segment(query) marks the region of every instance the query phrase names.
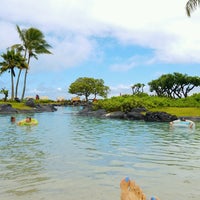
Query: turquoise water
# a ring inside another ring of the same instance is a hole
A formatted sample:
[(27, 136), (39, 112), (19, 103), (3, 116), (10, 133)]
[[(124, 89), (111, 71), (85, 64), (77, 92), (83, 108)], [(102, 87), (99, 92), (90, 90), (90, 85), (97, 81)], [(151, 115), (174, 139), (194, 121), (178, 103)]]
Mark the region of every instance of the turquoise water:
[[(153, 195), (159, 196), (161, 200), (186, 200), (191, 199), (196, 200), (200, 200), (200, 123), (196, 123), (196, 130), (190, 130), (182, 128), (170, 129), (168, 123), (149, 123), (141, 121), (129, 121), (91, 118), (75, 115), (79, 108), (73, 107), (59, 107), (57, 112), (32, 114), (39, 122), (38, 126), (28, 127), (22, 127), (10, 123), (10, 115), (0, 115), (0, 199), (5, 200), (25, 200), (29, 199), (40, 200), (75, 200), (79, 199), (84, 200), (120, 200), (120, 190), (119, 185), (120, 181), (123, 177), (128, 176), (136, 181), (141, 187), (149, 199)], [(21, 114), (16, 116), (17, 122), (27, 116)]]

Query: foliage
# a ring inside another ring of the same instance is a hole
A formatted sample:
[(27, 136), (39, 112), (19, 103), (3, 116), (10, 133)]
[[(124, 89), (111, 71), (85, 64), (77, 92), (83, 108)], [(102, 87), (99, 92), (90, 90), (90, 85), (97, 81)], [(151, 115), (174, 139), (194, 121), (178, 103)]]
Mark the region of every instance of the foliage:
[(85, 77), (80, 77), (82, 78), (79, 78), (74, 82), (70, 85), (68, 92), (72, 94), (75, 94), (79, 96), (80, 96), (84, 95), (87, 102), (89, 97), (92, 93), (94, 96), (95, 99), (97, 95), (106, 98), (109, 91), (109, 87), (104, 85), (104, 81), (101, 79), (97, 79)]
[[(38, 59), (37, 55), (40, 54), (51, 54), (51, 53), (48, 49), (52, 47), (46, 42), (46, 41), (44, 38), (44, 34), (39, 30), (35, 28), (32, 27), (28, 29), (22, 29), (22, 31), (18, 25), (17, 24), (17, 29), (19, 36), (22, 41), (22, 44), (17, 44), (13, 45), (13, 48), (16, 48), (18, 51), (23, 52), (24, 52), (24, 58), (26, 58), (28, 65), (28, 67), (25, 72), (24, 81), (24, 85), (21, 100), (23, 100), (25, 94), (26, 86), (27, 75), (30, 62), (30, 60), (33, 56), (36, 59)], [(18, 75), (17, 82), (16, 86), (15, 97), (17, 97), (18, 86), (21, 73), (21, 70), (20, 70)]]
[[(2, 59), (3, 57), (3, 62), (0, 63), (1, 68), (0, 71), (1, 74), (7, 71), (10, 72), (11, 76), (11, 100), (15, 98), (17, 98), (18, 88), (21, 73), (24, 68), (25, 70), (24, 83), (21, 100), (23, 100), (25, 92), (26, 86), (27, 73), (29, 68), (30, 60), (33, 56), (36, 60), (38, 54), (50, 54), (52, 53), (48, 50), (51, 46), (45, 41), (43, 33), (39, 30), (35, 28), (23, 29), (22, 31), (17, 25), (17, 30), (19, 34), (20, 39), (22, 40), (22, 44), (16, 44), (14, 45), (10, 48), (8, 48), (7, 52), (1, 55)], [(15, 68), (19, 68), (15, 90), (15, 95), (14, 92), (14, 86)]]
[(140, 97), (136, 95), (125, 95), (117, 97), (112, 97), (109, 99), (100, 100), (94, 104), (94, 109), (96, 110), (101, 108), (104, 109), (109, 112), (118, 111), (122, 111), (127, 112), (131, 111), (132, 108), (141, 107), (145, 107), (143, 106), (150, 107), (151, 107), (151, 105), (147, 105), (148, 103), (145, 105), (142, 101)]
[(118, 111), (129, 112), (134, 108), (143, 107), (147, 109), (147, 110), (163, 108), (175, 107), (179, 108), (186, 107), (190, 108), (191, 107), (196, 107), (200, 108), (200, 94), (195, 94), (191, 96), (184, 98), (178, 99), (174, 99), (166, 97), (150, 96), (147, 94), (142, 93), (144, 94), (138, 95), (125, 95), (116, 97), (112, 97), (108, 99), (99, 100), (93, 104), (93, 109), (95, 110), (100, 109), (104, 109), (108, 112)]
[(186, 4), (186, 12), (188, 17), (192, 16), (191, 15), (191, 11), (192, 12), (196, 9), (199, 4), (200, 6), (200, 0), (188, 0), (188, 2)]
[(0, 72), (1, 74), (7, 71), (10, 72), (11, 76), (11, 98), (13, 101), (14, 97), (14, 82), (15, 72), (15, 68), (22, 69), (27, 69), (28, 66), (20, 52), (16, 51), (13, 47), (12, 49), (7, 49), (7, 52), (2, 54), (1, 56), (3, 59), (4, 60), (0, 63), (1, 69), (0, 67)]
[(157, 79), (152, 81), (148, 83), (150, 87), (150, 91), (152, 92), (156, 91), (154, 92), (159, 96), (163, 96), (173, 98), (177, 98), (187, 97), (190, 91), (196, 87), (200, 86), (200, 77), (196, 76), (188, 76), (188, 75), (175, 72), (174, 74), (167, 74), (163, 75)]
[(139, 83), (135, 84), (131, 87), (132, 89), (133, 94), (136, 94), (143, 93), (143, 89), (145, 85), (145, 84), (144, 84)]
[(3, 87), (0, 91), (0, 93), (4, 94), (4, 101), (7, 101), (8, 94), (8, 90), (7, 90), (4, 88)]
[(94, 92), (93, 92), (95, 100), (97, 97), (97, 95), (102, 97), (106, 98), (109, 91), (110, 90), (109, 87), (104, 85), (104, 81), (101, 79), (94, 79), (94, 87), (93, 85)]

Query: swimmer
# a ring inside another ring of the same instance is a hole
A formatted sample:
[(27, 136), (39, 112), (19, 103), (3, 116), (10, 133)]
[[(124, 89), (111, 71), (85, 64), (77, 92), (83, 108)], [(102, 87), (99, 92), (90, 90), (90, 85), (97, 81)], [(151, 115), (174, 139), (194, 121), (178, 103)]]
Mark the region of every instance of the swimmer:
[(11, 119), (10, 119), (12, 123), (15, 123), (16, 119), (14, 116), (11, 116)]
[(29, 123), (31, 122), (31, 117), (26, 117), (26, 122)]

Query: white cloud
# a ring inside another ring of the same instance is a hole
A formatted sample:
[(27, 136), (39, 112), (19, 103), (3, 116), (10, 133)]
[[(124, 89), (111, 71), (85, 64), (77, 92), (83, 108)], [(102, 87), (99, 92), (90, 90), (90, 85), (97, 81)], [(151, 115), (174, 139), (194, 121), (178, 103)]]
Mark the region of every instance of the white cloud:
[[(53, 71), (67, 69), (79, 66), (83, 63), (94, 59), (100, 63), (103, 59), (107, 49), (102, 49), (98, 40), (100, 38), (113, 38), (120, 44), (124, 46), (137, 46), (151, 50), (149, 57), (133, 57), (133, 55), (129, 55), (130, 59), (123, 61), (123, 58), (113, 61), (107, 65), (111, 70), (120, 71), (129, 71), (137, 65), (164, 63), (200, 63), (200, 27), (200, 15), (199, 9), (193, 13), (191, 18), (186, 17), (185, 6), (186, 1), (176, 1), (172, 0), (166, 1), (155, 0), (149, 1), (121, 0), (41, 0), (1, 0), (0, 25), (1, 30), (0, 35), (1, 40), (0, 47), (0, 52), (4, 52), (7, 47), (20, 41), (16, 29), (16, 23), (22, 28), (36, 27), (44, 33), (46, 39), (52, 46), (53, 55), (45, 55), (39, 56), (39, 61), (31, 60), (31, 72), (40, 72), (43, 70)], [(56, 88), (44, 87), (43, 91), (51, 90), (57, 92)], [(120, 93), (120, 89), (126, 93), (131, 89), (119, 88), (116, 93)]]
[(13, 34), (15, 27), (11, 26), (17, 24), (27, 27), (34, 26), (44, 31), (53, 47), (55, 56), (48, 59), (52, 69), (62, 60), (60, 68), (67, 68), (70, 66), (74, 66), (90, 58), (95, 47), (94, 40), (88, 39), (92, 36), (112, 36), (118, 38), (123, 44), (134, 44), (149, 48), (155, 51), (154, 61), (160, 60), (166, 62), (187, 62), (192, 59), (196, 62), (200, 62), (200, 57), (198, 56), (200, 49), (200, 43), (199, 15), (194, 15), (191, 19), (187, 18), (185, 11), (185, 2), (163, 1), (155, 0), (143, 2), (132, 0), (117, 1), (113, 0), (80, 0), (76, 1), (70, 0), (45, 0), (41, 1), (31, 0), (27, 1), (23, 0), (1, 0), (2, 11), (0, 17), (4, 22), (0, 24), (1, 30), (5, 30), (0, 35), (3, 41), (11, 41), (2, 44), (1, 50), (17, 39), (17, 33)]
[(134, 57), (130, 58), (128, 58), (130, 59), (124, 62), (125, 63), (114, 64), (110, 66), (111, 71), (128, 71), (133, 68), (137, 65), (136, 62), (136, 58)]
[[(73, 35), (75, 36), (66, 37), (61, 40), (59, 40), (55, 38), (49, 42), (53, 47), (53, 49), (51, 49), (52, 53), (52, 55), (44, 55), (40, 56), (40, 62), (44, 70), (48, 69), (49, 70), (61, 70), (66, 68), (70, 68), (76, 66), (81, 63), (85, 61), (90, 57), (92, 57), (93, 52), (95, 47), (95, 42), (87, 38), (80, 35)], [(37, 66), (37, 61), (33, 61), (34, 69), (35, 70), (41, 70), (41, 66)]]
[(131, 85), (130, 85), (118, 84), (120, 85), (110, 86), (110, 90), (111, 90), (108, 96), (110, 97), (113, 96), (118, 96), (126, 94), (131, 94), (132, 90), (131, 92)]

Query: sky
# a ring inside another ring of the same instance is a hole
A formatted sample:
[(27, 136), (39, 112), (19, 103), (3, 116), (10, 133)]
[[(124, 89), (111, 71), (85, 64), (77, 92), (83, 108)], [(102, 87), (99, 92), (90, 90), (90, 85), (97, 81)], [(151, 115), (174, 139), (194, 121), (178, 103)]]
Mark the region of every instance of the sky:
[[(21, 43), (16, 27), (17, 24), (21, 29), (27, 29), (33, 27), (41, 30), (44, 35), (46, 40), (51, 46), (52, 55), (44, 54), (38, 56), (38, 60), (31, 59), (27, 80), (27, 86), (25, 96), (34, 97), (37, 93), (41, 98), (46, 97), (55, 100), (59, 98), (70, 99), (76, 95), (68, 93), (69, 85), (81, 77), (89, 77), (97, 79), (103, 79), (105, 85), (110, 87), (110, 92), (108, 97), (115, 96), (122, 94), (132, 94), (131, 86), (138, 83), (145, 84), (144, 91), (149, 93), (148, 83), (158, 78), (162, 75), (177, 72), (191, 76), (200, 76), (200, 8), (193, 12), (190, 18), (186, 16), (185, 5), (187, 1), (181, 0), (170, 0), (166, 1), (154, 0), (145, 0), (143, 1), (133, 0), (29, 0), (1, 0), (0, 25), (0, 54), (6, 52), (6, 49), (14, 44)], [(0, 76), (0, 88), (5, 88), (9, 90), (9, 96), (11, 90), (9, 73), (5, 73)], [(199, 87), (192, 91), (195, 93), (200, 92)], [(19, 90), (19, 97), (21, 97), (21, 90)], [(22, 80), (19, 87), (22, 88)]]

